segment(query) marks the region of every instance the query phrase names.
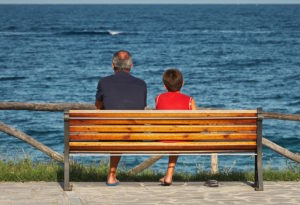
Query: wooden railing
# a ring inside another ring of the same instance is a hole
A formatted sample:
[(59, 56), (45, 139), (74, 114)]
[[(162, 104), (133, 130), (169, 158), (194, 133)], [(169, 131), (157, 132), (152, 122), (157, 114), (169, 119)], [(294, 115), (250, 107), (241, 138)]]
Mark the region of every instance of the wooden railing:
[[(35, 103), (13, 102), (0, 102), (0, 110), (25, 110), (38, 111), (59, 112), (70, 109), (79, 109), (84, 110), (91, 109), (95, 109), (94, 105), (86, 103)], [(52, 158), (58, 161), (63, 162), (63, 155), (42, 144), (34, 139), (30, 136), (10, 126), (0, 122), (0, 131), (17, 138), (22, 140), (29, 144), (38, 149)], [(280, 154), (281, 155), (298, 163), (300, 163), (300, 155), (293, 153), (286, 149), (263, 137), (263, 145)], [(291, 120), (292, 121), (300, 121), (300, 115), (294, 114), (286, 114), (270, 112), (263, 112), (263, 117), (266, 119)], [(163, 156), (153, 156), (140, 164), (134, 168), (129, 171), (133, 173), (138, 173), (150, 166)], [(218, 170), (218, 160), (217, 155), (213, 154), (211, 158), (211, 167), (212, 173), (216, 173)], [(211, 109), (209, 108), (198, 108), (201, 109)]]

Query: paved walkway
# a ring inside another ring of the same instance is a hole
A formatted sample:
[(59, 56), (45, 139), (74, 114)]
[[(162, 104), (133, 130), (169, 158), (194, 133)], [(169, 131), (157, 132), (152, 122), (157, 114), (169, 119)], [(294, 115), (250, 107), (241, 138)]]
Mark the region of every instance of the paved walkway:
[(80, 205), (105, 204), (103, 205), (117, 204), (134, 205), (141, 204), (145, 205), (168, 204), (186, 204), (217, 205), (221, 204), (238, 205), (268, 204), (277, 205), (300, 204), (300, 182), (265, 182), (265, 191), (261, 192), (254, 191), (252, 187), (245, 183), (239, 182), (221, 182), (220, 187), (216, 188), (205, 187), (202, 182), (193, 182), (185, 183), (181, 182), (175, 183), (169, 187), (163, 187), (154, 182), (138, 183), (131, 182), (123, 183), (116, 187), (107, 187), (103, 182), (89, 183), (78, 182), (73, 184), (73, 191), (69, 192), (64, 192), (59, 184), (54, 182), (34, 182), (24, 183), (0, 182), (0, 205), (18, 204), (17, 205), (51, 204), (66, 205), (64, 204)]

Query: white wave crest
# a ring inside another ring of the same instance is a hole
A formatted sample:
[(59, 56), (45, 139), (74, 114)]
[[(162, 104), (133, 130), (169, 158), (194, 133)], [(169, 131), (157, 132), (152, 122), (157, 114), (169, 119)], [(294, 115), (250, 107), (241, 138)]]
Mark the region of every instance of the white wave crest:
[(108, 33), (111, 35), (117, 35), (122, 33), (123, 32), (119, 31), (108, 30)]

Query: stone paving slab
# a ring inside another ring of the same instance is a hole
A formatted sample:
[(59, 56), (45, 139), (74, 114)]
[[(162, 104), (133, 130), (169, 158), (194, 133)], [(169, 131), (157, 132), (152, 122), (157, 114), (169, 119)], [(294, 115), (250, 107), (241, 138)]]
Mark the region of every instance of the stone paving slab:
[(32, 182), (26, 183), (4, 182), (0, 182), (0, 205), (39, 205), (37, 204), (54, 205), (52, 204), (62, 205), (69, 204), (69, 199), (65, 195), (59, 183), (53, 182)]
[(122, 204), (127, 205), (143, 204), (147, 205), (170, 204), (183, 204), (228, 205), (248, 205), (259, 204), (286, 205), (291, 204), (296, 205), (300, 204), (300, 182), (264, 182), (265, 191), (255, 191), (248, 183), (238, 182), (220, 182), (220, 186), (216, 188), (206, 187), (203, 182), (175, 182), (172, 186), (166, 187), (161, 186), (156, 182), (124, 182), (116, 187), (107, 187), (104, 182), (79, 182), (73, 183), (73, 191), (68, 192), (64, 192), (59, 183), (53, 182), (30, 182), (26, 183), (0, 182), (0, 205), (38, 204), (77, 205), (91, 205), (98, 204), (113, 205)]

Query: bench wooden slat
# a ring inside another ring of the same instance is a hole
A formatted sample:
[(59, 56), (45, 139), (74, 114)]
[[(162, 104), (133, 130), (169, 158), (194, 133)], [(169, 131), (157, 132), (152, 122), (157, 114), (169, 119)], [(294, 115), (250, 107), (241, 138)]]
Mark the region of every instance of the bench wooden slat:
[(93, 151), (85, 150), (78, 150), (72, 151), (71, 149), (70, 153), (75, 154), (117, 154), (115, 155), (119, 154), (119, 155), (123, 154), (142, 155), (140, 154), (146, 155), (144, 154), (155, 155), (170, 154), (177, 155), (175, 154), (186, 155), (202, 154), (213, 153), (218, 153), (223, 154), (221, 153), (228, 154), (238, 154), (242, 153), (241, 155), (245, 154), (246, 155), (256, 155), (256, 150), (189, 150), (179, 151), (181, 150), (173, 151), (167, 151), (169, 150), (163, 151), (159, 150), (149, 151), (146, 150), (142, 151), (137, 150), (133, 151), (125, 151), (127, 150), (119, 151), (103, 151), (99, 150)]
[(116, 114), (123, 113), (128, 113), (132, 114), (137, 113), (148, 114), (146, 115), (153, 113), (184, 113), (182, 114), (191, 113), (235, 113), (257, 113), (257, 111), (256, 109), (248, 110), (235, 110), (237, 109), (229, 110), (231, 109), (226, 110), (202, 109), (203, 110), (200, 109), (196, 110), (69, 110), (68, 112), (69, 114), (78, 113), (118, 113)]
[(130, 133), (137, 132), (189, 132), (201, 132), (208, 131), (206, 132), (228, 131), (235, 132), (252, 131), (256, 131), (257, 128), (256, 125), (226, 125), (218, 126), (220, 125), (213, 126), (209, 125), (205, 126), (197, 125), (188, 125), (190, 126), (184, 125), (151, 125), (147, 126), (143, 125), (121, 125), (117, 126), (109, 125), (98, 125), (82, 126), (78, 125), (80, 126), (70, 126), (69, 132), (113, 132), (111, 133), (119, 132), (126, 132)]
[(256, 133), (187, 133), (131, 133), (87, 133), (89, 134), (81, 133), (70, 133), (70, 140), (92, 141), (100, 140), (107, 141), (118, 141), (125, 140), (123, 141), (144, 140), (191, 140), (195, 141), (200, 140), (211, 140), (209, 141), (216, 140), (251, 140), (255, 141), (257, 136)]
[(155, 150), (168, 150), (172, 151), (177, 150), (256, 150), (256, 142), (250, 141), (245, 142), (178, 142), (174, 143), (170, 142), (70, 142), (70, 151), (77, 151), (75, 150), (82, 151), (86, 150), (93, 151), (120, 151), (124, 150), (131, 151), (137, 150), (141, 151), (146, 150), (154, 151)]
[(152, 124), (155, 125), (189, 125), (187, 124), (194, 125), (243, 125), (241, 124), (255, 125), (256, 123), (256, 119), (248, 118), (241, 118), (239, 119), (180, 119), (182, 120), (174, 119), (114, 119), (116, 120), (110, 119), (70, 119), (69, 122), (71, 126), (74, 125), (127, 125), (125, 124), (132, 125)]
[(87, 111), (73, 110), (68, 113), (71, 118), (76, 117), (107, 117), (111, 118), (128, 117), (132, 118), (133, 117), (154, 118), (185, 117), (256, 117), (257, 115), (257, 111), (255, 110), (214, 110), (206, 110), (184, 111), (184, 112), (176, 110), (167, 110), (159, 111), (155, 110), (145, 111), (134, 111), (130, 110), (118, 111), (105, 111), (107, 110)]

